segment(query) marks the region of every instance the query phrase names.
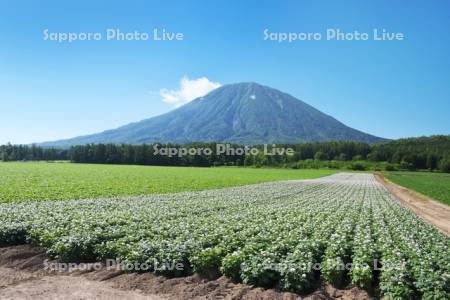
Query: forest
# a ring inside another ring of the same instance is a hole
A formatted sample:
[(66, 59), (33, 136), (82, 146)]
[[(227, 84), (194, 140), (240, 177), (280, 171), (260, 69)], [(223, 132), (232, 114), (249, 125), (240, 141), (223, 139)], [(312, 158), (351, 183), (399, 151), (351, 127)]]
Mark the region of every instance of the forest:
[[(277, 144), (276, 148), (290, 148), (294, 150), (292, 155), (285, 154), (279, 155), (265, 155), (261, 150), (257, 155), (247, 154), (238, 155), (216, 154), (216, 143), (195, 143), (182, 145), (172, 144), (143, 144), (139, 145), (123, 144), (90, 144), (73, 146), (68, 149), (42, 148), (36, 145), (13, 145), (9, 144), (0, 146), (0, 160), (5, 161), (36, 161), (69, 160), (75, 163), (128, 164), (167, 166), (199, 166), (203, 167), (218, 166), (246, 166), (263, 167), (268, 166), (294, 168), (349, 168), (357, 170), (374, 169), (381, 168), (389, 171), (396, 170), (439, 170), (443, 172), (450, 172), (450, 136), (436, 136), (400, 139), (371, 145), (366, 143), (341, 141), (333, 142), (322, 142), (295, 144)], [(159, 148), (194, 148), (211, 149), (208, 154), (200, 153), (171, 157), (155, 152), (155, 145)], [(231, 144), (230, 146), (237, 148), (245, 146)], [(255, 145), (259, 149), (263, 149), (264, 145)]]

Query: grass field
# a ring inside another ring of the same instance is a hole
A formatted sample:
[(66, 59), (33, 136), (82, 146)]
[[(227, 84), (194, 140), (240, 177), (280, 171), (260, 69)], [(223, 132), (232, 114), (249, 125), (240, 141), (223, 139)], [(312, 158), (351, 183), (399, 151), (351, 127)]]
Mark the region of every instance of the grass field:
[(450, 174), (441, 173), (421, 172), (387, 172), (383, 174), (385, 177), (395, 183), (430, 197), (443, 203), (450, 205)]
[(200, 190), (234, 186), (280, 180), (316, 178), (332, 174), (337, 172), (330, 170), (301, 170), (277, 169), (225, 168), (160, 167), (148, 166), (76, 164), (68, 163), (19, 162), (0, 163), (0, 202), (8, 202), (28, 200), (46, 200), (75, 199), (150, 194)]

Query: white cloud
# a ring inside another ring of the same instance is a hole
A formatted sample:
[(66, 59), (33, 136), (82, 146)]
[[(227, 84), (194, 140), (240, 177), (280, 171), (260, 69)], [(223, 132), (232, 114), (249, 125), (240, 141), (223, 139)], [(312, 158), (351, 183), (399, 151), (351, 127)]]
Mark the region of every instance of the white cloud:
[(256, 97), (253, 93), (251, 96), (250, 94), (250, 99), (255, 100), (256, 98)]
[(190, 79), (185, 75), (180, 81), (180, 88), (177, 90), (160, 89), (160, 95), (163, 101), (173, 106), (178, 107), (191, 101), (199, 97), (201, 97), (207, 94), (211, 91), (221, 86), (221, 83), (211, 81), (207, 78), (203, 77), (196, 79)]

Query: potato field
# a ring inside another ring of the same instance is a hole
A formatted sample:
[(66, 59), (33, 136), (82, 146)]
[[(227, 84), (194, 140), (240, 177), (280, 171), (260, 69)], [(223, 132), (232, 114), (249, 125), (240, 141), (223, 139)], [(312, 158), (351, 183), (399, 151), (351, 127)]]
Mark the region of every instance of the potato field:
[[(156, 195), (83, 200), (43, 201), (0, 204), (0, 245), (32, 244), (44, 248), (50, 256), (66, 262), (90, 262), (116, 258), (128, 266), (141, 266), (132, 271), (150, 271), (169, 276), (182, 276), (198, 273), (208, 276), (224, 275), (234, 280), (254, 286), (272, 288), (304, 294), (313, 291), (319, 281), (339, 286), (353, 285), (395, 299), (450, 299), (450, 239), (404, 207), (370, 174), (341, 173), (317, 179), (283, 181), (212, 190)], [(181, 268), (171, 268), (175, 263)]]

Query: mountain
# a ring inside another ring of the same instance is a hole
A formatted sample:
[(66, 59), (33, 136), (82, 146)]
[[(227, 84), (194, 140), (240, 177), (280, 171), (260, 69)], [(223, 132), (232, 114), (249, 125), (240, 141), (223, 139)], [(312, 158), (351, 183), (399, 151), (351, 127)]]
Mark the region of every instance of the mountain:
[(67, 147), (72, 145), (92, 143), (128, 143), (135, 144), (159, 142), (163, 143), (216, 142), (230, 142), (242, 144), (281, 143), (296, 143), (316, 141), (346, 140), (373, 143), (385, 140), (351, 128), (290, 95), (269, 87), (253, 83), (237, 83), (223, 86), (214, 90), (208, 94), (165, 114), (95, 134), (77, 137), (69, 139), (43, 143), (42, 146)]

